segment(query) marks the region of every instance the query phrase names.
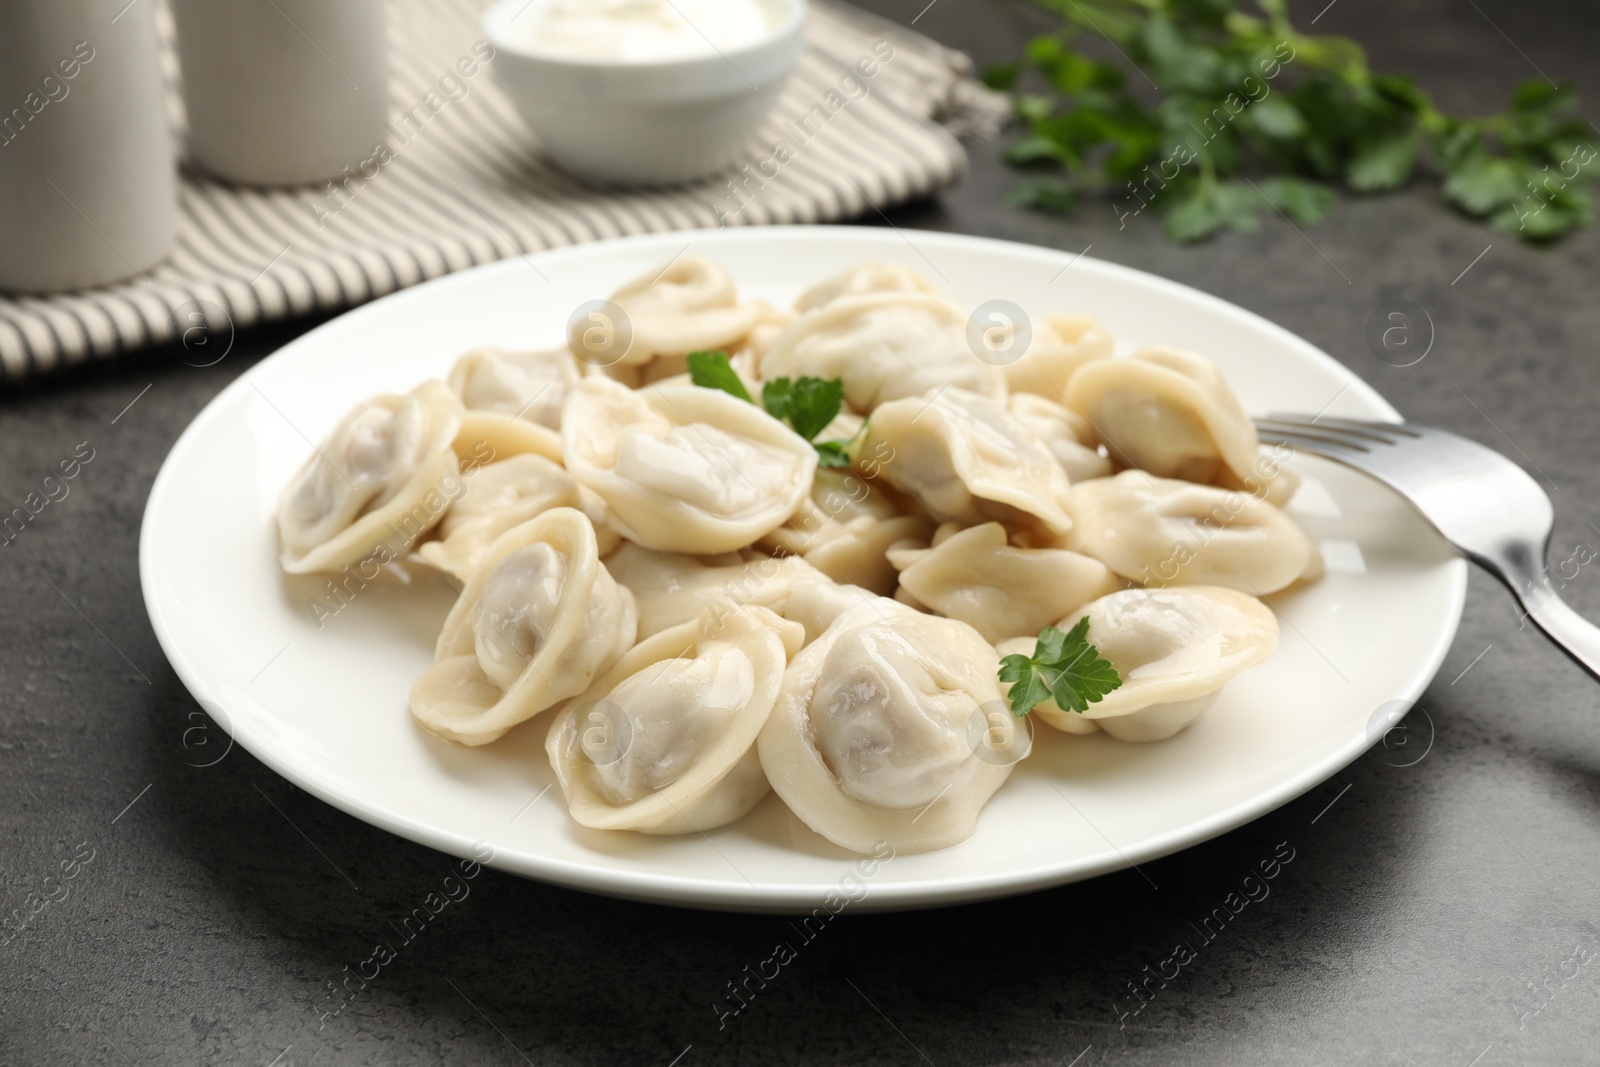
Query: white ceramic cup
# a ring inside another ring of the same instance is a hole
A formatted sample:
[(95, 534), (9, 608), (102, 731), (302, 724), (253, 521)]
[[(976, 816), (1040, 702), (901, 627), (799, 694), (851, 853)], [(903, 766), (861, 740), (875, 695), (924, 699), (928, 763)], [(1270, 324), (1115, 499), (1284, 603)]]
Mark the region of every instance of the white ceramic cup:
[(170, 250), (176, 230), (176, 180), (152, 2), (142, 2), (119, 12), (126, 0), (7, 0), (0, 10), (0, 290), (41, 293), (96, 287), (133, 276), (159, 262)]
[(172, 0), (189, 123), (191, 157), (203, 168), (221, 177), (245, 184), (292, 185), (329, 181), (368, 158), (382, 137), (388, 106), (384, 3), (380, 0)]

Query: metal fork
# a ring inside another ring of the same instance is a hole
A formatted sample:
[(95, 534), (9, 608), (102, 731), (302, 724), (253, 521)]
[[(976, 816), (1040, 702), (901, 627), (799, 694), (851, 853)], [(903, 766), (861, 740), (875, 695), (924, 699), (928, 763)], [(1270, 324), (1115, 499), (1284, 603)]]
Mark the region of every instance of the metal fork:
[(1480, 444), (1445, 431), (1413, 424), (1365, 421), (1321, 416), (1274, 415), (1255, 421), (1261, 439), (1334, 460), (1378, 479), (1407, 499), (1455, 548), (1502, 581), (1541, 630), (1588, 672), (1600, 680), (1600, 630), (1571, 609), (1552, 588), (1545, 562), (1553, 526), (1553, 508), (1547, 495), (1531, 477), (1506, 457)]

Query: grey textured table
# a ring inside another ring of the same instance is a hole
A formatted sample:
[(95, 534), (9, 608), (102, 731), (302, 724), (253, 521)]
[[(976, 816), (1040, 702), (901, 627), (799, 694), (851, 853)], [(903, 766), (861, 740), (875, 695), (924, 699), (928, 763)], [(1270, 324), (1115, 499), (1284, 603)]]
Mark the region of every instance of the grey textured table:
[[(712, 1005), (787, 932), (782, 918), (694, 913), (587, 896), (485, 871), (463, 900), (354, 996), (330, 991), (449, 869), (450, 859), (349, 818), (292, 787), (239, 750), (202, 769), (182, 740), (196, 707), (164, 660), (144, 614), (136, 568), (138, 523), (157, 466), (187, 422), (236, 375), (310, 324), (245, 335), (221, 364), (198, 370), (163, 352), (0, 397), (0, 498), (7, 511), (82, 444), (95, 451), (79, 475), (0, 555), (0, 915), (50, 900), (0, 952), (0, 1064), (59, 1063), (710, 1063), (1391, 1064), (1596, 1064), (1600, 1050), (1600, 688), (1517, 620), (1506, 595), (1475, 572), (1459, 637), (1408, 732), (1282, 810), (1196, 849), (1126, 872), (1013, 900), (922, 913), (844, 916), (722, 1029)], [(1416, 420), (1443, 425), (1511, 453), (1557, 487), (1557, 559), (1600, 546), (1596, 232), (1538, 251), (1450, 216), (1427, 185), (1381, 201), (1347, 202), (1305, 237), (1280, 222), (1192, 249), (1167, 244), (1147, 218), (1120, 230), (1104, 205), (1062, 222), (1015, 213), (1000, 202), (1012, 178), (980, 146), (970, 181), (940, 201), (894, 212), (896, 225), (988, 234), (1090, 253), (1192, 284), (1265, 315), (1341, 358)], [(1538, 69), (1600, 98), (1592, 52), (1600, 17), (1554, 1), (1428, 0), (1397, 6), (1342, 0), (1317, 25), (1364, 41), (1378, 66), (1415, 72), (1446, 108), (1487, 112)], [(938, 0), (917, 27), (990, 60), (1005, 57), (1037, 18), (1004, 4)], [(1362, 339), (1369, 313), (1391, 294), (1421, 303), (1438, 329), (1428, 358), (1403, 370), (1377, 360)], [(1251, 903), (1166, 984), (1148, 978), (1282, 841), (1295, 851), (1263, 901)], [(1600, 619), (1600, 568), (1583, 568), (1567, 587), (1577, 608)], [(877, 0), (876, 9), (908, 23), (927, 0)]]

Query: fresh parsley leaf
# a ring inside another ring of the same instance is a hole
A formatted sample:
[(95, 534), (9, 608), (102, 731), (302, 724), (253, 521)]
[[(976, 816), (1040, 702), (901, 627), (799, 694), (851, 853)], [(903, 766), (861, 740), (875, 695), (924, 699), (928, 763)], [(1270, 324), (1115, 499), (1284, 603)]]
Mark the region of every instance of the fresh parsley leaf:
[(1044, 162), (1060, 162), (1063, 157), (1058, 145), (1049, 138), (1033, 134), (1009, 146), (1005, 154), (1007, 162), (1019, 167)]
[(1511, 102), (1511, 110), (1520, 112), (1564, 110), (1577, 102), (1576, 92), (1570, 85), (1550, 83), (1541, 79), (1531, 79), (1522, 83), (1514, 92)]
[(1297, 222), (1315, 223), (1321, 220), (1331, 208), (1334, 202), (1334, 194), (1329, 188), (1317, 182), (1291, 177), (1267, 178), (1258, 184), (1261, 192), (1271, 204)]
[(1054, 97), (1028, 94), (1019, 94), (1015, 100), (1015, 106), (1018, 117), (1030, 125), (1045, 120), (1053, 113), (1056, 102)]
[(1186, 34), (1172, 18), (1158, 10), (1150, 15), (1135, 40), (1136, 55), (1149, 67), (1158, 84), (1177, 89), (1203, 93), (1214, 90), (1222, 79), (1220, 57), (1217, 50)]
[(1033, 657), (1014, 653), (1001, 659), (998, 678), (1011, 686), (1008, 697), (1014, 716), (1022, 717), (1044, 700), (1053, 698), (1061, 709), (1081, 713), (1121, 686), (1122, 680), (1115, 668), (1088, 641), (1089, 620), (1086, 616), (1065, 633), (1052, 626), (1040, 632)]
[(1079, 195), (1077, 189), (1068, 182), (1059, 178), (1047, 177), (1024, 182), (1010, 195), (1010, 202), (1020, 207), (1058, 214), (1067, 214), (1076, 206)]
[(1010, 683), (1008, 698), (1014, 715), (1021, 717), (1051, 696), (1049, 688), (1036, 668), (1032, 659), (1021, 654), (1011, 654), (1001, 659), (998, 677), (1001, 682)]
[(1525, 197), (1527, 190), (1520, 170), (1513, 161), (1479, 152), (1467, 157), (1460, 165), (1451, 171), (1443, 186), (1444, 195), (1470, 215), (1486, 216)]
[[(1034, 177), (1011, 195), (1011, 203), (1033, 210), (1067, 214), (1092, 195), (1116, 200), (1119, 218), (1136, 200), (1165, 215), (1168, 235), (1183, 242), (1257, 226), (1266, 206), (1232, 181), (1248, 172), (1276, 207), (1298, 223), (1319, 220), (1333, 204), (1330, 192), (1304, 179), (1342, 184), (1359, 193), (1400, 189), (1419, 174), (1443, 179), (1445, 199), (1465, 213), (1528, 240), (1546, 240), (1591, 224), (1598, 169), (1582, 172), (1596, 152), (1592, 129), (1580, 118), (1572, 89), (1535, 80), (1519, 87), (1502, 112), (1483, 118), (1443, 113), (1411, 77), (1371, 70), (1362, 46), (1349, 38), (1302, 33), (1292, 25), (1286, 0), (1066, 0), (1034, 0), (1060, 18), (1059, 29), (1032, 39), (1021, 57), (989, 74), (989, 84), (1009, 92), (1025, 133), (1006, 148), (1006, 160)], [(1101, 36), (1112, 44), (1118, 58), (1097, 59), (1078, 41)], [(1544, 180), (1558, 170), (1565, 188)]]
[(1418, 139), (1414, 131), (1403, 131), (1376, 139), (1362, 146), (1351, 159), (1345, 177), (1346, 183), (1357, 192), (1375, 192), (1396, 189), (1405, 183), (1410, 177), (1415, 165)]
[(1301, 136), (1307, 129), (1307, 123), (1293, 103), (1280, 95), (1265, 97), (1254, 103), (1243, 112), (1256, 129), (1270, 137), (1288, 140)]
[(1592, 195), (1583, 187), (1570, 185), (1556, 193), (1547, 193), (1542, 197), (1531, 193), (1525, 200), (1506, 205), (1489, 220), (1493, 226), (1527, 240), (1545, 241), (1560, 237), (1593, 221), (1594, 208)]
[[(851, 461), (847, 450), (850, 441), (815, 442), (815, 437), (837, 417), (843, 406), (844, 389), (841, 378), (826, 379), (804, 376), (796, 380), (783, 377), (766, 382), (762, 391), (762, 407), (774, 418), (786, 422), (816, 449), (820, 467), (848, 467)], [(699, 351), (688, 354), (687, 360), (691, 381), (698, 386), (721, 390), (749, 403), (756, 403), (733, 368), (726, 353), (719, 351)]]
[(982, 81), (989, 88), (1000, 91), (1008, 91), (1014, 88), (1022, 70), (1021, 60), (1006, 63), (996, 64), (985, 69), (982, 74)]
[(1251, 232), (1259, 227), (1259, 211), (1267, 206), (1256, 191), (1243, 182), (1214, 182), (1197, 182), (1185, 193), (1176, 193), (1172, 200), (1157, 206), (1166, 210), (1165, 229), (1170, 237), (1183, 242), (1195, 241), (1225, 229)]
[(775, 418), (788, 421), (797, 433), (808, 441), (812, 441), (839, 413), (843, 404), (843, 385), (841, 379), (822, 379), (806, 376), (794, 380), (783, 376), (766, 382), (763, 388), (762, 403), (767, 412)]
[(851, 466), (851, 458), (847, 450), (850, 442), (845, 440), (831, 440), (823, 442), (813, 442), (813, 446), (818, 454), (818, 463), (821, 468), (843, 468)]
[(688, 354), (687, 361), (691, 380), (694, 385), (721, 390), (747, 402), (754, 402), (742, 381), (733, 369), (726, 353), (721, 351), (698, 351)]

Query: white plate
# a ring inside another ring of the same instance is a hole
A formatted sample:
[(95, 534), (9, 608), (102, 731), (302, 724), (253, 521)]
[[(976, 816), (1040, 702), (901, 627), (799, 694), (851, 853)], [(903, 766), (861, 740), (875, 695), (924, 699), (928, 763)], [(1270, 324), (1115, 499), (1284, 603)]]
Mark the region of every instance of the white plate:
[[(573, 309), (692, 247), (729, 269), (745, 294), (786, 304), (803, 286), (865, 259), (895, 260), (924, 272), (966, 306), (1004, 297), (1034, 313), (1090, 309), (1125, 343), (1169, 343), (1200, 350), (1218, 361), (1250, 411), (1293, 410), (1390, 419), (1396, 413), (1370, 388), (1318, 349), (1254, 315), (1200, 292), (1135, 271), (1032, 246), (929, 233), (853, 228), (800, 227), (660, 235), (577, 247), (468, 270), (385, 298), (316, 328), (245, 374), (210, 403), (177, 442), (154, 484), (142, 528), (141, 577), (152, 625), (181, 679), (242, 746), (286, 778), (354, 816), (458, 857), (492, 845), (495, 867), (551, 882), (633, 899), (741, 910), (809, 910), (843, 883), (854, 890), (851, 856), (806, 829), (771, 795), (746, 819), (705, 836), (663, 838), (585, 830), (569, 820), (543, 751), (544, 716), (485, 749), (454, 748), (417, 728), (406, 711), (409, 686), (426, 667), (452, 591), (429, 579), (410, 590), (367, 587), (319, 630), (307, 601), (325, 593), (317, 579), (287, 579), (277, 567), (273, 519), (278, 491), (342, 414), (362, 398), (444, 375), (460, 353), (473, 345), (557, 346)], [(1363, 752), (1420, 694), (1448, 651), (1463, 605), (1466, 566), (1400, 499), (1360, 477), (1325, 462), (1294, 460), (1307, 484), (1291, 510), (1328, 557), (1329, 574), (1306, 590), (1273, 599), (1282, 616), (1282, 643), (1270, 660), (1230, 683), (1213, 709), (1177, 739), (1147, 746), (1040, 730), (1036, 749), (988, 805), (971, 840), (939, 853), (898, 857), (876, 869), (856, 910), (918, 907), (1006, 895), (1094, 876), (1194, 845), (1269, 811), (1318, 784)]]

